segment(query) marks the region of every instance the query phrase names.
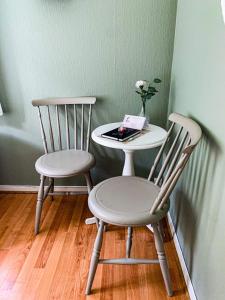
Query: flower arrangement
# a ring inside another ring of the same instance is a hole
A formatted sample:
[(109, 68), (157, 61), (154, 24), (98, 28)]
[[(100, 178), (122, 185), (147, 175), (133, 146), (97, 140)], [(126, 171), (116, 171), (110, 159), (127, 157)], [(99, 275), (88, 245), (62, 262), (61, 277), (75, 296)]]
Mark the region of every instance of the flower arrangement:
[[(158, 93), (158, 90), (153, 86), (151, 82), (144, 80), (140, 80), (136, 82), (135, 87), (139, 90), (136, 90), (136, 93), (140, 95), (142, 103), (142, 109), (140, 115), (141, 116), (145, 116), (146, 118), (145, 111), (145, 107), (146, 101), (150, 99), (157, 93)], [(161, 83), (161, 79), (157, 78), (156, 77), (152, 82), (158, 84)]]

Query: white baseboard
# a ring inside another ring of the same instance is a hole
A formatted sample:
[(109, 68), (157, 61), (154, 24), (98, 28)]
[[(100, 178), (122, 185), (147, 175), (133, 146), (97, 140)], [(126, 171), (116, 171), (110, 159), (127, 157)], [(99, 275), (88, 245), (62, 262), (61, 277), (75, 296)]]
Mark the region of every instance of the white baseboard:
[[(23, 192), (29, 193), (29, 192), (33, 193), (34, 192), (38, 192), (39, 186), (24, 185), (0, 185), (0, 192), (18, 192), (22, 193)], [(87, 187), (85, 186), (55, 186), (54, 190), (57, 192), (62, 193), (60, 192), (77, 193), (87, 193)]]
[(179, 242), (170, 214), (168, 212), (168, 221), (170, 229), (173, 239), (178, 256), (179, 260), (182, 270), (187, 288), (189, 295), (191, 300), (197, 300), (196, 294), (195, 294), (193, 286), (188, 271), (183, 255)]

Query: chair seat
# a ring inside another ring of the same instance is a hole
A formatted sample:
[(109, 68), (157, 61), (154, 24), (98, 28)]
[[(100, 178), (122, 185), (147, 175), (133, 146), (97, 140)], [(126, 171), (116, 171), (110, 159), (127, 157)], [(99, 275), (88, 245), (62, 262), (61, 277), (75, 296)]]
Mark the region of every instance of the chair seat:
[(87, 172), (90, 168), (94, 166), (95, 162), (94, 156), (87, 151), (77, 150), (71, 149), (73, 150), (64, 150), (46, 154), (40, 157), (36, 162), (35, 167), (38, 173), (48, 177), (58, 178), (63, 177), (69, 177), (78, 174)]
[(165, 216), (170, 206), (167, 204), (161, 209), (153, 215), (150, 214), (150, 209), (152, 205), (159, 193), (160, 188), (147, 180), (142, 178), (137, 177), (119, 176), (104, 181), (95, 186), (89, 195), (88, 204), (93, 215), (107, 223), (124, 226), (138, 226), (156, 223)]

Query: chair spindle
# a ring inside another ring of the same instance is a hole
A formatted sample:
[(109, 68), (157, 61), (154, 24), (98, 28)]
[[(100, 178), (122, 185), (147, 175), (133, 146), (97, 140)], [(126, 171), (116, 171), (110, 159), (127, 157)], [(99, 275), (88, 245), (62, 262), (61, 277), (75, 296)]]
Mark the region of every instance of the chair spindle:
[(165, 185), (168, 183), (168, 187), (166, 187), (164, 195), (161, 200), (160, 204), (158, 205), (158, 209), (161, 209), (164, 205), (168, 199), (169, 196), (181, 174), (189, 158), (190, 154), (183, 154), (183, 155), (180, 160), (178, 164), (177, 169), (176, 167), (173, 175), (173, 171), (171, 175), (171, 180), (168, 180)]
[(40, 124), (41, 129), (41, 133), (44, 149), (46, 154), (48, 153), (48, 149), (47, 144), (46, 135), (44, 129), (42, 118), (40, 107), (38, 105), (38, 112)]
[(67, 147), (68, 151), (70, 148), (70, 134), (69, 127), (68, 112), (67, 105), (65, 105), (65, 111), (66, 127), (66, 133)]
[[(184, 154), (180, 159), (176, 166), (171, 175), (167, 181), (161, 188), (160, 192), (152, 207), (150, 211), (150, 214), (154, 214), (156, 210), (157, 210), (165, 204), (165, 202), (168, 198), (168, 196), (170, 193), (180, 175), (187, 160), (188, 155), (186, 154)], [(165, 199), (166, 199), (164, 202), (162, 201)]]
[(91, 125), (91, 118), (92, 110), (92, 106), (90, 103), (89, 108), (88, 123), (87, 135), (86, 146), (86, 151), (89, 151), (90, 135)]
[(188, 134), (188, 132), (186, 132), (176, 152), (173, 158), (166, 175), (163, 181), (163, 184), (161, 185), (164, 185), (164, 182), (165, 184), (168, 178), (171, 174), (174, 168), (175, 164), (176, 163), (181, 152), (183, 148), (183, 146), (187, 138)]
[(50, 108), (48, 104), (47, 107), (48, 118), (49, 124), (49, 132), (51, 147), (53, 153), (55, 151), (54, 140), (52, 125), (50, 112)]
[(167, 137), (160, 149), (158, 153), (151, 169), (150, 172), (148, 179), (150, 181), (151, 181), (153, 176), (155, 172), (155, 170), (158, 164), (163, 153), (165, 147), (167, 143), (172, 131), (175, 124), (176, 123), (172, 123), (172, 124), (168, 132)]
[(77, 115), (76, 104), (74, 104), (74, 149), (77, 150)]
[(58, 138), (59, 150), (62, 150), (62, 144), (61, 131), (60, 120), (59, 116), (58, 105), (56, 105), (56, 118), (57, 124), (58, 134)]
[(83, 143), (84, 129), (84, 106), (82, 103), (81, 114), (81, 150), (83, 150)]
[(183, 129), (183, 127), (181, 127), (178, 132), (170, 149), (162, 166), (159, 174), (156, 180), (155, 185), (159, 185), (159, 183), (169, 162), (172, 154), (179, 138), (181, 133)]

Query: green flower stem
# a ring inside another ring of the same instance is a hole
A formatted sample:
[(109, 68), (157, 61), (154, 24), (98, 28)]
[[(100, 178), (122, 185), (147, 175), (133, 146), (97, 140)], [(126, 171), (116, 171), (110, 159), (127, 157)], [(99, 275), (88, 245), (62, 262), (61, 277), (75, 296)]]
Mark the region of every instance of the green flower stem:
[(146, 100), (143, 96), (141, 99), (142, 99), (142, 108), (143, 114), (145, 117), (146, 113)]

